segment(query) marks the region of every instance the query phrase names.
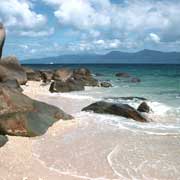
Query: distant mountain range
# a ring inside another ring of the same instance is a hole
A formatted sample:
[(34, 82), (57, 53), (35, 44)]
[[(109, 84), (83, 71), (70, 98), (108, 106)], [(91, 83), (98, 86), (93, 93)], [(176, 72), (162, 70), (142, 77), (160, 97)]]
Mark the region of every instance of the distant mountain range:
[(180, 52), (165, 52), (150, 50), (146, 50), (146, 49), (141, 51), (133, 53), (124, 52), (118, 51), (113, 51), (109, 53), (103, 55), (97, 54), (81, 54), (67, 55), (63, 55), (55, 57), (42, 58), (38, 59), (30, 59), (21, 61), (22, 64), (119, 64), (123, 63), (128, 64), (180, 64)]

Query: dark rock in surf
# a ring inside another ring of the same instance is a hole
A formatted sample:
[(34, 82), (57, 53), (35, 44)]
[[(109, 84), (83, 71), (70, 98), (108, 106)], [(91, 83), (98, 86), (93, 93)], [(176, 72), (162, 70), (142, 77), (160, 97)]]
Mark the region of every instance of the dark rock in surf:
[(129, 74), (125, 72), (118, 72), (120, 73), (116, 73), (116, 77), (127, 78), (131, 77), (130, 74)]
[(92, 111), (96, 113), (107, 114), (111, 114), (124, 117), (126, 118), (130, 118), (136, 120), (134, 121), (144, 122), (148, 122), (146, 118), (141, 115), (137, 110), (130, 106), (126, 104), (116, 104), (103, 101), (101, 101), (92, 104), (82, 109), (82, 111)]
[(112, 100), (110, 99), (117, 100), (119, 99), (122, 100), (120, 99), (125, 100), (141, 100), (146, 101), (147, 99), (143, 97), (130, 96), (128, 97), (107, 97), (103, 99), (108, 100)]
[(150, 108), (146, 102), (144, 102), (140, 104), (137, 110), (140, 112), (150, 113), (148, 112), (150, 112)]
[(95, 73), (95, 76), (98, 76), (96, 77), (100, 76), (104, 76), (104, 74), (100, 73)]
[(138, 83), (142, 81), (138, 78), (135, 77), (131, 79), (130, 82), (133, 83)]
[(103, 87), (107, 88), (112, 87), (112, 84), (108, 82), (102, 82), (101, 81), (100, 86)]

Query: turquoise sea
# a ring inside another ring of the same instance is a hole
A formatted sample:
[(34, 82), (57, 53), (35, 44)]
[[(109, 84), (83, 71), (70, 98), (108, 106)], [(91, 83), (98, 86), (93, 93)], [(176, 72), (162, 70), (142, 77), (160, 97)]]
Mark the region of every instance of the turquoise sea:
[[(72, 68), (85, 67), (91, 70), (94, 75), (97, 73), (102, 74), (102, 76), (97, 76), (96, 78), (103, 81), (109, 81), (113, 84), (113, 88), (107, 89), (96, 89), (97, 94), (102, 97), (109, 96), (113, 96), (117, 97), (122, 96), (138, 96), (146, 98), (150, 100), (155, 101), (161, 102), (174, 107), (178, 107), (180, 99), (180, 65), (157, 65), (131, 64), (133, 65), (125, 64), (113, 64), (99, 65), (95, 64), (87, 65), (88, 64), (80, 65), (63, 65), (52, 65), (25, 65), (36, 69), (57, 69), (63, 67)], [(141, 83), (128, 83), (129, 79), (123, 78), (118, 78), (114, 75), (119, 72), (125, 72), (129, 73), (133, 77), (137, 77), (141, 79)], [(87, 92), (90, 93), (92, 92)]]

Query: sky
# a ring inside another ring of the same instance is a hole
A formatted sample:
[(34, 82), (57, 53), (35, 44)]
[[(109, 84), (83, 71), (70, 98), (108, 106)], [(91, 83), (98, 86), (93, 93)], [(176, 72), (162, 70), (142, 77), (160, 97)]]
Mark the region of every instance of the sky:
[(130, 52), (138, 51), (144, 49), (150, 49), (164, 51), (180, 51), (180, 0), (0, 0), (0, 21), (5, 25), (7, 33), (7, 37), (4, 50), (4, 56), (9, 55), (16, 55), (20, 60), (34, 58), (57, 56), (64, 54), (73, 54), (86, 53), (90, 54), (94, 53), (101, 54), (116, 50)]

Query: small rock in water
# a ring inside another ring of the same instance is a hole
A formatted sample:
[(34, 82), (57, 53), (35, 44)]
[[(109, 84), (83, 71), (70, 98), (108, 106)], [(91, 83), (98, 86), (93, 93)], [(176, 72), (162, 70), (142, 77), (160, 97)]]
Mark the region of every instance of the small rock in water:
[(140, 112), (144, 112), (149, 113), (150, 112), (150, 108), (146, 102), (144, 102), (140, 104), (137, 110)]
[(107, 87), (112, 87), (112, 84), (108, 82), (101, 82), (100, 85), (102, 87), (109, 88)]
[(138, 83), (142, 81), (138, 78), (135, 77), (131, 79), (130, 82), (133, 83)]
[(104, 74), (99, 73), (95, 73), (95, 76), (104, 76)]
[(130, 96), (128, 97), (107, 97), (103, 99), (109, 100), (108, 99), (112, 100), (110, 99), (115, 100), (119, 99), (126, 100), (141, 100), (146, 101), (147, 99), (143, 97)]
[(119, 77), (125, 78), (129, 78), (130, 76), (128, 73), (124, 72), (119, 72), (121, 73), (116, 73), (116, 76)]

